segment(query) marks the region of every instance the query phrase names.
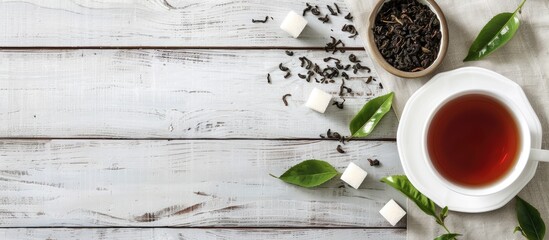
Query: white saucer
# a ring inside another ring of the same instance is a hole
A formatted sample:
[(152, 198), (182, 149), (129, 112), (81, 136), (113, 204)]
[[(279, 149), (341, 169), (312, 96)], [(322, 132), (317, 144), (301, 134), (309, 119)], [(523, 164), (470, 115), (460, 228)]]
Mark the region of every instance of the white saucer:
[(412, 95), (406, 104), (398, 127), (397, 140), (398, 151), (405, 174), (417, 189), (441, 207), (447, 206), (450, 210), (462, 212), (485, 212), (500, 208), (512, 199), (534, 176), (537, 166), (537, 161), (529, 161), (523, 172), (514, 183), (504, 190), (485, 196), (470, 196), (454, 192), (435, 180), (435, 176), (427, 168), (423, 159), (421, 142), (419, 141), (423, 133), (423, 127), (431, 111), (436, 108), (436, 103), (449, 95), (467, 90), (486, 90), (499, 92), (505, 95), (519, 107), (527, 120), (531, 133), (531, 147), (536, 148), (541, 148), (542, 140), (542, 133), (541, 124), (520, 86), (500, 74), (482, 68), (472, 67), (466, 67), (438, 74)]

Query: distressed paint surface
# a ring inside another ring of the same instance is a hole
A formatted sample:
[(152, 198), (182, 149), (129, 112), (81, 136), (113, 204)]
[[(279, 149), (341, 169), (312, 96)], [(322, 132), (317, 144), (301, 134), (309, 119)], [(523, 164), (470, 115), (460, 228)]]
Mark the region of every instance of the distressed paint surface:
[[(234, 227), (391, 227), (377, 211), (392, 197), (404, 206), (405, 200), (400, 194), (379, 181), (381, 177), (402, 172), (394, 142), (384, 141), (351, 141), (344, 146), (346, 154), (336, 152), (337, 141), (320, 141), (288, 140), (284, 141), (256, 140), (133, 140), (5, 140), (0, 142), (2, 169), (0, 173), (0, 186), (3, 205), (0, 214), (0, 225), (5, 227), (46, 226), (169, 226)], [(278, 175), (305, 159), (323, 159), (331, 163), (341, 173), (351, 160), (370, 173), (358, 191), (347, 186), (336, 177), (328, 183), (314, 189), (305, 189), (287, 184), (268, 175)], [(378, 167), (369, 166), (367, 158), (379, 159), (382, 164)], [(404, 227), (406, 221), (401, 221), (397, 226)]]
[(56, 239), (86, 240), (90, 239), (99, 240), (133, 240), (137, 239), (158, 240), (207, 240), (230, 239), (248, 240), (265, 239), (278, 239), (282, 240), (291, 239), (302, 239), (306, 240), (327, 239), (364, 240), (402, 240), (406, 239), (405, 233), (406, 229), (267, 229), (190, 229), (144, 228), (82, 229), (67, 228), (53, 229), (25, 229), (18, 228), (14, 229), (0, 229), (0, 237), (5, 240), (17, 240), (24, 239), (33, 240)]
[[(322, 66), (326, 66), (323, 58), (333, 55), (320, 51), (294, 51), (294, 57), (287, 56), (283, 50), (50, 50), (44, 51), (0, 51), (0, 107), (0, 137), (84, 138), (88, 137), (101, 138), (318, 138), (330, 128), (344, 135), (349, 135), (347, 124), (364, 103), (375, 97), (386, 93), (377, 82), (365, 83), (369, 76), (376, 77), (376, 73), (363, 70), (356, 73), (349, 72), (351, 79), (344, 83), (354, 91), (344, 95), (346, 101), (343, 110), (331, 105), (323, 115), (303, 106), (313, 88), (318, 87), (332, 94), (337, 102), (342, 77), (335, 78), (335, 83), (329, 84), (309, 83), (298, 77), (297, 73), (306, 74), (306, 70), (300, 67), (299, 56), (305, 56)], [(369, 138), (394, 138), (396, 134), (397, 118), (391, 112)], [(356, 54), (366, 67), (372, 64), (364, 51), (350, 52)], [(278, 66), (280, 62), (292, 70), (292, 76), (286, 80)], [(289, 106), (285, 106), (281, 98), (288, 93), (293, 95), (288, 98)], [(350, 63), (344, 54), (336, 54), (345, 65)], [(272, 84), (267, 84), (267, 73), (271, 74)]]
[[(319, 87), (337, 97), (341, 80), (329, 85), (307, 83), (297, 77), (297, 73), (307, 73), (299, 67), (298, 56), (304, 56), (324, 66), (322, 59), (330, 55), (321, 49), (334, 36), (352, 48), (364, 65), (371, 66), (371, 60), (362, 49), (360, 37), (351, 39), (339, 29), (350, 22), (342, 17), (349, 12), (344, 3), (338, 2), (343, 14), (323, 24), (310, 14), (306, 17), (309, 23), (299, 39), (292, 38), (279, 29), (279, 24), (290, 9), (300, 13), (307, 1), (256, 1), (98, 0), (54, 0), (48, 1), (14, 0), (0, 2), (0, 47), (15, 48), (0, 50), (0, 239), (221, 239), (405, 239), (406, 219), (393, 228), (376, 212), (392, 197), (404, 206), (404, 198), (378, 181), (380, 177), (401, 172), (395, 143), (397, 120), (391, 112), (368, 139), (343, 144), (346, 154), (336, 153), (337, 141), (318, 139), (328, 128), (347, 136), (347, 123), (366, 101), (387, 92), (376, 82), (365, 84), (368, 75), (377, 78), (377, 73), (360, 72), (345, 83), (354, 90), (346, 96), (345, 109), (340, 110), (332, 106), (322, 115), (302, 107), (313, 87)], [(368, 179), (358, 191), (348, 187), (336, 179), (316, 189), (304, 189), (286, 184), (267, 175), (278, 174), (307, 157), (327, 160), (342, 172), (351, 160), (369, 171)], [(293, 77), (285, 80), (277, 65), (281, 62), (291, 69)], [(366, 158), (378, 158), (383, 166), (374, 169), (368, 165)], [(274, 17), (264, 24), (251, 24), (251, 18), (261, 19), (266, 15)], [(325, 15), (329, 1), (315, 1)], [(281, 96), (291, 93), (288, 108), (283, 105)], [(285, 56), (283, 49), (294, 48), (294, 57)], [(272, 85), (266, 83), (266, 73), (271, 73)]]
[[(337, 1), (342, 12), (339, 16), (330, 16), (330, 23), (324, 24), (310, 13), (306, 17), (309, 24), (297, 40), (293, 38), (278, 27), (290, 9), (301, 14), (307, 1), (320, 7), (323, 15), (329, 14), (326, 5), (335, 2), (324, 0), (320, 1), (290, 0), (271, 1), (267, 0), (218, 0), (214, 1), (192, 0), (101, 0), (97, 1), (77, 0), (50, 0), (46, 1), (24, 0), (16, 1), (1, 1), (0, 9), (2, 36), (0, 40), (0, 46), (10, 46), (29, 47), (42, 46), (67, 47), (112, 46), (203, 47), (236, 46), (241, 47), (323, 47), (334, 36), (343, 40), (347, 46), (363, 48), (359, 39), (348, 38), (349, 34), (341, 31), (342, 25), (352, 23), (343, 17), (349, 12), (343, 1)], [(268, 23), (252, 23), (251, 19), (263, 19), (269, 15)]]

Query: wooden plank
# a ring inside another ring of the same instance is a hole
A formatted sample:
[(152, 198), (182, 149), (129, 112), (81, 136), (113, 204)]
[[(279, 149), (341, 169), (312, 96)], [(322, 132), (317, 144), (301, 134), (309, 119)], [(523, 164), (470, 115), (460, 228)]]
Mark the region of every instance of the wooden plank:
[[(0, 140), (0, 203), (0, 227), (87, 226), (171, 226), (216, 227), (391, 227), (378, 212), (391, 197), (404, 206), (405, 200), (401, 194), (379, 182), (381, 177), (402, 172), (394, 141), (364, 141), (347, 143), (344, 148), (348, 153), (340, 154), (335, 149), (338, 143), (334, 141), (291, 140), (283, 141), (257, 140), (89, 140)], [(370, 173), (359, 190), (346, 186), (337, 178), (317, 189), (306, 189), (287, 184), (270, 176), (269, 173), (277, 175), (305, 159), (323, 159), (329, 162), (342, 173), (351, 160)], [(375, 158), (381, 160), (381, 167), (370, 167), (366, 158)], [(406, 227), (406, 221), (402, 220), (396, 227)]]
[[(116, 46), (120, 47), (131, 46), (156, 46), (160, 47), (203, 46), (215, 47), (224, 46), (245, 46), (322, 47), (330, 40), (330, 36), (341, 38), (349, 46), (362, 48), (361, 40), (347, 38), (350, 34), (341, 32), (342, 25), (352, 23), (343, 17), (349, 12), (343, 1), (337, 1), (342, 12), (339, 16), (330, 16), (332, 22), (324, 24), (310, 13), (305, 17), (309, 21), (309, 25), (298, 39), (294, 39), (278, 27), (290, 9), (300, 13), (306, 6), (306, 0), (282, 0), (278, 1), (260, 0), (244, 0), (240, 1), (230, 0), (208, 1), (151, 0), (147, 1), (135, 0), (104, 0), (96, 1), (74, 0), (51, 0), (45, 1), (17, 0), (15, 1), (1, 1), (0, 6), (2, 36), (0, 40), (1, 47), (69, 46)], [(326, 4), (333, 4), (333, 0), (317, 0), (312, 3), (321, 7), (322, 14), (329, 14)], [(251, 18), (264, 19), (266, 15), (274, 18), (265, 23), (252, 23)]]
[(312, 240), (321, 239), (329, 239), (362, 240), (369, 239), (376, 240), (380, 239), (389, 240), (402, 240), (406, 239), (406, 229), (198, 229), (186, 228), (182, 229), (166, 228), (103, 228), (99, 229), (51, 228), (47, 229), (41, 228), (17, 228), (15, 229), (0, 229), (0, 236), (5, 240), (18, 240), (22, 239), (33, 240), (55, 239), (58, 240), (68, 239), (73, 240), (86, 240), (90, 239), (99, 240), (164, 240), (168, 239), (205, 240), (232, 239), (246, 240), (267, 239), (308, 239)]
[[(344, 134), (349, 134), (347, 124), (367, 100), (385, 93), (376, 82), (364, 83), (368, 76), (377, 76), (375, 72), (360, 71), (355, 76), (350, 70), (351, 80), (345, 82), (354, 91), (346, 95), (345, 110), (330, 106), (325, 114), (319, 114), (303, 106), (312, 87), (319, 87), (337, 96), (341, 81), (340, 77), (332, 84), (309, 83), (297, 77), (297, 73), (307, 73), (300, 65), (299, 56), (305, 56), (322, 66), (326, 64), (322, 59), (329, 56), (344, 58), (343, 63), (348, 64), (347, 54), (354, 53), (361, 59), (363, 65), (371, 66), (371, 61), (364, 51), (350, 51), (344, 54), (332, 55), (323, 51), (296, 51), (293, 57), (287, 56), (283, 50), (80, 50), (15, 51), (0, 51), (0, 137), (7, 138), (90, 138), (218, 138), (225, 137), (248, 138), (317, 138), (329, 128)], [(391, 112), (370, 137), (375, 138), (395, 138), (398, 120)], [(280, 62), (292, 70), (293, 76), (287, 80), (283, 78), (284, 73), (277, 68)], [(287, 93), (291, 94), (287, 108), (280, 99)], [(271, 73), (273, 84), (267, 84), (266, 73)]]

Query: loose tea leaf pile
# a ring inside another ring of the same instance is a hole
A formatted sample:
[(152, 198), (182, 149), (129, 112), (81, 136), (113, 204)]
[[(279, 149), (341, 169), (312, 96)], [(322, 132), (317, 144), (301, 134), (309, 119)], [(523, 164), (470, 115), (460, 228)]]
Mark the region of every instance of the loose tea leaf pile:
[(441, 40), (442, 36), (440, 28), (440, 23), (436, 15), (425, 5), (420, 3), (416, 0), (391, 0), (383, 5), (376, 17), (375, 24), (373, 30), (375, 43), (379, 51), (388, 63), (399, 70), (411, 72), (421, 71), (429, 67), (435, 60), (440, 49)]
[[(299, 57), (300, 66), (307, 72), (297, 73), (297, 77), (308, 82), (324, 84), (336, 83), (337, 78), (341, 77), (341, 81), (340, 90), (338, 94), (340, 97), (340, 101), (334, 100), (332, 105), (340, 109), (344, 109), (345, 95), (353, 93), (352, 89), (344, 85), (346, 80), (350, 80), (350, 72), (357, 75), (359, 71), (363, 71), (372, 72), (369, 67), (361, 65), (356, 55), (351, 54), (347, 56), (351, 64), (344, 64), (341, 59), (334, 57), (329, 57), (322, 59), (327, 65), (323, 67), (304, 56)], [(330, 14), (325, 14), (319, 6), (313, 5), (306, 3), (306, 7), (303, 11), (303, 17), (310, 13), (324, 23), (330, 22), (330, 16), (339, 16), (352, 22), (352, 17), (350, 13), (344, 16), (343, 15), (338, 5), (334, 2), (333, 7), (329, 5), (325, 6)], [(324, 50), (333, 54), (341, 53), (345, 53), (345, 43), (340, 39), (330, 36), (331, 41), (325, 44)], [(358, 34), (355, 27), (351, 24), (344, 24), (341, 31), (350, 33), (349, 38), (355, 38)], [(278, 68), (285, 73), (284, 78), (290, 78), (293, 72), (281, 62)], [(289, 57), (294, 56), (294, 52), (287, 50), (285, 52)], [(368, 84), (375, 80), (371, 75), (365, 83)], [(271, 75), (267, 73), (267, 82), (272, 83)]]
[[(284, 73), (284, 78), (302, 80), (312, 84), (339, 84), (338, 99), (333, 100), (332, 106), (340, 109), (344, 109), (344, 105), (348, 96), (353, 96), (356, 92), (346, 84), (346, 80), (356, 80), (352, 76), (364, 71), (370, 74), (371, 70), (369, 67), (362, 65), (362, 61), (354, 54), (345, 54), (345, 43), (340, 39), (330, 36), (330, 41), (326, 43), (324, 50), (334, 55), (323, 59), (324, 63), (320, 62), (315, 62), (304, 56), (300, 56), (292, 51), (286, 49), (285, 54), (290, 57), (297, 57), (300, 62), (300, 69), (291, 69), (284, 65), (287, 63), (280, 63), (277, 68)], [(327, 11), (323, 8), (306, 3), (306, 7), (303, 11), (303, 16), (313, 17), (324, 23), (334, 24), (329, 20), (335, 16), (351, 21), (353, 18), (350, 13), (344, 15), (336, 3), (326, 6)], [(348, 137), (342, 136), (336, 132), (331, 133), (329, 129), (326, 135), (320, 135), (321, 138), (337, 139), (340, 143), (344, 144)], [(355, 27), (352, 24), (348, 23), (342, 26), (341, 31), (351, 34), (348, 38), (355, 38), (358, 34)], [(369, 76), (363, 83), (377, 85), (375, 77)], [(288, 98), (291, 94), (286, 94), (282, 96), (282, 101), (285, 106), (289, 106)], [(267, 73), (267, 83), (270, 84), (277, 80), (276, 77), (271, 78), (271, 74)], [(340, 144), (336, 149), (340, 153), (346, 153)], [(340, 59), (335, 55), (341, 55)], [(380, 84), (378, 88), (383, 88)]]

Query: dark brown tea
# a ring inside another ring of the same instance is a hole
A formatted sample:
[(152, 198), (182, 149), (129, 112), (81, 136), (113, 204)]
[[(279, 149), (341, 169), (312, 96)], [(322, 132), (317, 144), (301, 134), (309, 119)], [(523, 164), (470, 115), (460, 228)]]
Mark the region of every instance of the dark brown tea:
[(433, 118), (428, 130), (427, 143), (428, 152), (433, 165), (440, 175), (454, 184), (470, 187), (480, 187), (488, 185), (497, 181), (506, 175), (515, 163), (519, 151), (520, 137), (518, 128), (514, 118), (506, 107), (497, 100), (489, 96), (478, 94), (472, 94), (459, 97), (450, 101), (441, 107)]
[(392, 66), (400, 70), (410, 72), (415, 72), (424, 70), (430, 66), (436, 59), (440, 48), (442, 38), (441, 25), (435, 13), (426, 5), (421, 3), (417, 0), (390, 0), (383, 4), (376, 17), (373, 31), (374, 41), (380, 53), (387, 62)]

